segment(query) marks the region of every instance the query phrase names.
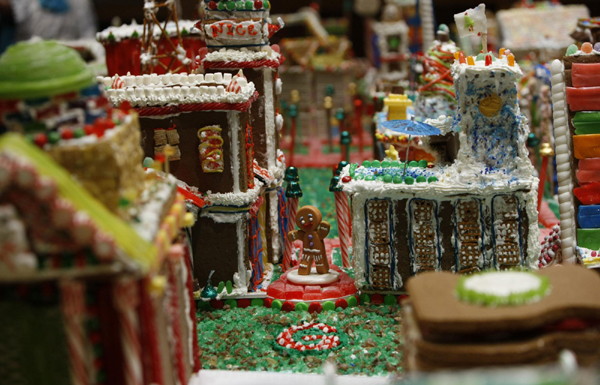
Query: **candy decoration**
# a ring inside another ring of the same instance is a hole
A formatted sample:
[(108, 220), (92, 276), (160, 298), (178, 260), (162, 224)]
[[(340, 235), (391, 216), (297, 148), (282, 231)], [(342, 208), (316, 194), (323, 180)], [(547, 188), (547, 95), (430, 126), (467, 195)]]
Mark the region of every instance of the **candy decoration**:
[(221, 173), (224, 169), (224, 162), (222, 149), (223, 141), (221, 134), (222, 129), (218, 126), (208, 126), (198, 130), (198, 136), (200, 140), (199, 153), (201, 159), (203, 171), (207, 173)]
[[(288, 167), (285, 174), (284, 180), (288, 183), (285, 194), (287, 199), (287, 218), (288, 218), (286, 234), (294, 230), (295, 226), (297, 209), (298, 209), (298, 198), (302, 197), (303, 194), (299, 182), (298, 170), (294, 167)], [(282, 270), (286, 271), (292, 267), (292, 256), (294, 253), (294, 249), (292, 241), (285, 237), (284, 254), (282, 266)]]
[(491, 54), (487, 54), (485, 58), (485, 65), (488, 66), (492, 64), (492, 56)]
[(463, 52), (459, 52), (458, 55), (458, 59), (460, 64), (464, 64), (466, 63), (465, 56)]
[(508, 58), (508, 62), (509, 66), (513, 67), (515, 64), (515, 57), (512, 53), (510, 54), (509, 54), (507, 58)]
[(119, 321), (120, 329), (120, 333), (124, 360), (123, 365), (126, 385), (143, 385), (143, 381), (141, 355), (141, 347), (139, 337), (139, 328), (137, 314), (137, 308), (139, 304), (139, 298), (137, 282), (133, 279), (119, 279), (114, 286), (114, 299)]
[(125, 87), (125, 82), (120, 78), (118, 74), (117, 74), (113, 76), (113, 79), (111, 85), (111, 89), (121, 89)]
[(86, 385), (91, 383), (91, 369), (88, 364), (90, 360), (90, 352), (86, 343), (86, 335), (84, 327), (85, 310), (85, 292), (84, 284), (79, 281), (67, 281), (60, 284), (61, 298), (61, 308), (65, 323), (65, 328), (67, 343), (69, 354), (72, 384), (77, 385)]
[(586, 53), (587, 54), (591, 54), (593, 49), (593, 47), (591, 43), (590, 42), (586, 42), (582, 44), (581, 48), (582, 52)]
[(456, 289), (456, 294), (461, 301), (473, 304), (485, 306), (511, 306), (520, 305), (527, 303), (537, 302), (546, 296), (550, 290), (550, 283), (548, 277), (531, 272), (521, 271), (490, 271), (469, 276), (461, 276)]
[[(323, 323), (310, 322), (305, 322), (301, 326), (293, 325), (279, 333), (274, 340), (276, 349), (286, 349), (295, 350), (299, 352), (309, 352), (328, 351), (340, 347), (343, 343), (347, 342), (347, 336), (343, 333), (338, 331), (335, 327), (327, 325)], [(315, 334), (308, 334), (300, 339), (294, 337), (297, 332), (315, 331)]]
[(467, 60), (468, 65), (473, 65), (475, 64), (473, 56), (469, 56), (468, 55)]
[(335, 197), (336, 211), (338, 222), (339, 235), (342, 258), (342, 266), (345, 268), (350, 268), (349, 254), (349, 250), (351, 235), (351, 221), (348, 199), (344, 191), (334, 191)]

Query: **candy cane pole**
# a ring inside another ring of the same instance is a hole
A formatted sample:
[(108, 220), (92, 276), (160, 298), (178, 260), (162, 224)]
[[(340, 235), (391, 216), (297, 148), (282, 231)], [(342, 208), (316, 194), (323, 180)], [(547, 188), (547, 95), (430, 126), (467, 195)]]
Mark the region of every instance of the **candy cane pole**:
[(286, 171), (284, 179), (288, 184), (286, 188), (287, 208), (288, 223), (287, 225), (284, 249), (284, 255), (283, 259), (282, 270), (286, 271), (291, 268), (292, 256), (294, 253), (293, 243), (287, 237), (287, 233), (294, 230), (296, 215), (298, 207), (298, 198), (302, 197), (303, 194), (299, 184), (299, 179), (298, 170), (294, 167), (289, 167)]
[(340, 176), (341, 171), (348, 163), (344, 161), (340, 162), (330, 183), (329, 191), (334, 192), (336, 209), (336, 213), (341, 252), (342, 256), (342, 264), (344, 268), (350, 268), (349, 251), (351, 232), (350, 213), (347, 195), (342, 190), (340, 183)]
[(88, 360), (88, 355), (86, 349), (86, 337), (83, 323), (83, 319), (85, 315), (85, 296), (83, 283), (69, 281), (61, 284), (61, 307), (65, 321), (67, 337), (67, 343), (70, 361), (72, 380), (73, 385), (85, 385), (90, 383), (91, 378), (90, 373), (90, 369), (86, 363)]
[(124, 357), (123, 367), (125, 374), (125, 385), (143, 385), (143, 380), (141, 354), (141, 346), (139, 338), (139, 328), (137, 316), (137, 307), (139, 303), (138, 290), (135, 279), (127, 278), (116, 282), (114, 288), (114, 298), (120, 325), (120, 332)]
[(291, 105), (289, 111), (289, 115), (291, 119), (291, 134), (290, 132), (291, 139), (290, 143), (289, 156), (288, 158), (289, 164), (293, 164), (296, 140), (296, 121), (298, 112), (297, 111), (297, 106), (295, 105)]
[(538, 201), (537, 208), (539, 213), (541, 206), (545, 187), (545, 183), (547, 178), (547, 171), (549, 159), (550, 157), (554, 156), (554, 151), (552, 147), (549, 143), (542, 143), (540, 150), (540, 154), (542, 157), (542, 164), (539, 177), (540, 181), (539, 180), (538, 195)]

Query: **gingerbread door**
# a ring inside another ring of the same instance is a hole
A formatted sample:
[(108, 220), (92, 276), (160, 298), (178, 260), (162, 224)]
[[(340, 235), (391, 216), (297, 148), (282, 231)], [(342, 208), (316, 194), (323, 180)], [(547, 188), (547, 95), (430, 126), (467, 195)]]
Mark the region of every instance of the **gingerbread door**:
[(484, 262), (482, 249), (483, 237), (481, 218), (481, 202), (477, 199), (460, 199), (455, 204), (455, 221), (456, 225), (455, 232), (455, 247), (457, 255), (456, 264), (456, 272), (464, 274), (470, 274), (479, 271), (483, 268)]
[(392, 242), (393, 225), (391, 221), (391, 205), (389, 200), (373, 199), (366, 202), (367, 253), (368, 279), (374, 290), (386, 290), (395, 289), (394, 278), (395, 259), (394, 252), (391, 242)]
[(409, 239), (411, 258), (410, 257), (412, 274), (417, 274), (421, 272), (440, 269), (440, 258), (437, 211), (437, 202), (431, 200), (417, 199), (410, 200), (410, 226)]
[(492, 204), (493, 226), (493, 234), (495, 265), (499, 269), (509, 269), (520, 265), (522, 258), (522, 254), (520, 244), (520, 223), (519, 206), (517, 198), (511, 195), (498, 195), (493, 198)]

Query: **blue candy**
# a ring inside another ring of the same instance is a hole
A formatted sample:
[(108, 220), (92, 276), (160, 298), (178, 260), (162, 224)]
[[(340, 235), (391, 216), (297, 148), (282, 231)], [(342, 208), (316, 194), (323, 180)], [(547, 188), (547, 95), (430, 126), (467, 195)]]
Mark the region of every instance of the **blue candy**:
[(578, 223), (580, 228), (588, 229), (593, 228), (600, 228), (600, 205), (583, 205), (579, 207), (578, 216)]

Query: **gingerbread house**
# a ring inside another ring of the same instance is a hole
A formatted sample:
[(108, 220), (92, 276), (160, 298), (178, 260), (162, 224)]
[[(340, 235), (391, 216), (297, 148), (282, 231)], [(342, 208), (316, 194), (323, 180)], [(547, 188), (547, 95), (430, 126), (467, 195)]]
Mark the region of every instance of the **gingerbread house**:
[[(130, 74), (135, 75), (140, 75), (142, 70), (141, 54), (142, 50), (142, 41), (144, 30), (144, 26), (136, 23), (134, 19), (131, 24), (124, 24), (118, 27), (110, 27), (96, 34), (96, 38), (104, 47), (106, 51), (106, 64), (109, 76)], [(171, 21), (161, 26), (164, 31), (157, 27), (153, 29), (153, 39), (156, 46), (158, 56), (167, 52), (173, 47), (181, 45), (185, 51), (185, 56), (192, 62), (200, 48), (204, 47), (205, 43), (201, 36), (200, 31), (194, 28), (195, 21), (180, 20), (176, 23)], [(165, 73), (164, 67), (156, 66), (156, 73)], [(171, 58), (166, 58), (161, 61), (168, 65)], [(179, 43), (178, 32), (182, 37)], [(183, 68), (181, 72), (187, 71)]]
[[(280, 262), (283, 251), (282, 224), (281, 212), (285, 212), (285, 196), (282, 186), (285, 164), (284, 157), (279, 145), (280, 132), (283, 124), (283, 117), (279, 112), (279, 97), (282, 91), (282, 82), (278, 75), (278, 67), (286, 60), (276, 47), (272, 48), (269, 44), (269, 38), (284, 25), (280, 19), (276, 25), (263, 22), (269, 18), (269, 7), (261, 2), (252, 3), (252, 9), (248, 9), (245, 4), (243, 9), (230, 10), (224, 1), (216, 3), (216, 8), (211, 8), (210, 3), (206, 3), (202, 22), (198, 24), (207, 37), (208, 50), (202, 58), (201, 65), (207, 74), (223, 73), (235, 76), (240, 70), (256, 88), (258, 96), (249, 108), (249, 123), (252, 128), (252, 138), (255, 175), (263, 182), (265, 191), (264, 201), (259, 210), (259, 217), (263, 223), (265, 241), (262, 248), (263, 255), (270, 263)], [(222, 33), (230, 28), (232, 33)], [(246, 24), (249, 18), (254, 24)], [(250, 41), (248, 36), (255, 36)]]
[(131, 205), (132, 218), (126, 221), (113, 214), (82, 187), (48, 155), (16, 134), (6, 134), (0, 141), (0, 240), (2, 247), (0, 262), (0, 310), (1, 329), (0, 370), (8, 383), (82, 383), (115, 384), (144, 383), (185, 384), (200, 368), (197, 342), (190, 259), (180, 227), (184, 221), (185, 208), (183, 198), (178, 196), (174, 178), (157, 178), (152, 175), (144, 180), (145, 190)]
[(469, 273), (486, 269), (502, 269), (536, 265), (540, 247), (536, 205), (538, 180), (533, 176), (534, 170), (528, 158), (525, 143), (529, 129), (526, 121), (520, 113), (516, 96), (516, 83), (522, 74), (518, 65), (505, 56), (492, 59), (490, 54), (487, 60), (473, 60), (471, 64), (455, 62), (452, 67), (458, 106), (456, 117), (426, 121), (439, 128), (442, 134), (458, 135), (461, 149), (455, 162), (428, 166), (426, 162), (411, 162), (406, 166), (395, 158), (346, 166), (341, 177), (342, 189), (352, 198), (352, 219), (355, 278), (361, 290), (367, 292), (402, 292), (407, 279), (412, 275), (434, 270), (447, 270), (459, 273)]
[(575, 46), (570, 47), (562, 61), (556, 60), (551, 64), (552, 100), (554, 111), (554, 130), (556, 150), (556, 161), (557, 173), (563, 260), (568, 263), (582, 262), (586, 266), (596, 268), (600, 263), (600, 224), (598, 191), (600, 191), (600, 180), (597, 173), (600, 169), (598, 143), (600, 137), (597, 125), (600, 120), (599, 106), (594, 102), (598, 96), (598, 82), (595, 75), (600, 67), (599, 52), (593, 48), (590, 42), (582, 44), (582, 51)]
[[(259, 96), (253, 83), (248, 81), (242, 72), (233, 76), (229, 73), (209, 73), (204, 74), (172, 74), (123, 77), (123, 88), (107, 89), (107, 95), (112, 105), (119, 105), (126, 101), (131, 104), (140, 116), (141, 144), (146, 157), (164, 157), (166, 145), (173, 151), (168, 155), (170, 171), (179, 181), (180, 187), (189, 193), (198, 214), (198, 220), (192, 232), (195, 277), (204, 284), (213, 269), (215, 281), (230, 281), (234, 283), (236, 296), (260, 291), (268, 282), (260, 243), (265, 226), (260, 226), (259, 209), (263, 205), (265, 185), (272, 182), (272, 175), (255, 166), (253, 131), (250, 111), (252, 105)], [(116, 77), (101, 79), (106, 84), (113, 84)], [(255, 178), (255, 169), (263, 176)], [(140, 77), (143, 85), (137, 86)]]

